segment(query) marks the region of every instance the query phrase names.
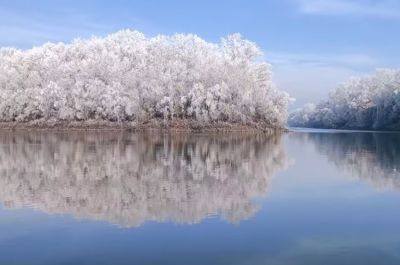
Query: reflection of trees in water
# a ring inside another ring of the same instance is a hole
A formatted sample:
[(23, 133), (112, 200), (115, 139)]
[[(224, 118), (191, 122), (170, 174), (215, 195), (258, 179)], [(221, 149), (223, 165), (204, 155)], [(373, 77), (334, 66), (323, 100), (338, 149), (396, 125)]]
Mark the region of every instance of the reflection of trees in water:
[(271, 177), (276, 171), (286, 167), (286, 159), (279, 135), (216, 135), (212, 136), (179, 134), (172, 136), (157, 134), (144, 135), (140, 134), (98, 133), (77, 133), (55, 133), (15, 133), (0, 133), (0, 200), (8, 207), (30, 206), (51, 213), (68, 213), (77, 217), (105, 220), (121, 226), (138, 226), (146, 221), (172, 221), (180, 223), (196, 223), (212, 214), (218, 214), (230, 222), (236, 222), (250, 217), (258, 210), (252, 199), (267, 193)]
[(367, 181), (377, 188), (386, 189), (400, 190), (400, 134), (394, 133), (370, 133), (357, 132), (353, 133), (312, 133), (303, 135), (306, 139), (314, 143), (319, 152), (326, 155), (330, 161), (334, 163), (338, 168), (352, 175)]

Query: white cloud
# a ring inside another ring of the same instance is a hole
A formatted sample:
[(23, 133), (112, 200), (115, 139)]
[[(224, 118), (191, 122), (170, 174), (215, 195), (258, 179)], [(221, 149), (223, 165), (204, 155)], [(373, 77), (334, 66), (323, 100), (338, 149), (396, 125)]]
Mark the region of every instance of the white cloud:
[(400, 18), (400, 1), (396, 0), (294, 0), (298, 5), (299, 11), (306, 14), (327, 15), (345, 15), (366, 16), (370, 17), (391, 18)]

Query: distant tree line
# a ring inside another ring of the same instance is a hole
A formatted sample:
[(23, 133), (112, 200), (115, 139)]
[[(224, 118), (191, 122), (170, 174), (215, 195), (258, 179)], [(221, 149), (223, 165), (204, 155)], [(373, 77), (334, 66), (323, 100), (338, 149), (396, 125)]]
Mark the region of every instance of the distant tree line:
[(328, 99), (316, 105), (308, 104), (302, 108), (290, 114), (289, 121), (290, 126), (321, 128), (329, 128), (381, 130), (400, 130), (400, 70), (390, 70), (386, 69), (377, 71), (374, 75), (360, 78), (353, 78), (347, 83), (342, 85), (330, 94)]

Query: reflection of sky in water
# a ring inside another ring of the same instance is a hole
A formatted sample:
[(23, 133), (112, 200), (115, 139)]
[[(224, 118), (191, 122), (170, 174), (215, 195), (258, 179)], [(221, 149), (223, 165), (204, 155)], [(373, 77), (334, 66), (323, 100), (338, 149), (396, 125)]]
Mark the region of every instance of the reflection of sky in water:
[[(177, 199), (163, 212), (164, 216), (144, 215), (135, 228), (123, 228), (109, 224), (116, 220), (107, 215), (93, 215), (92, 208), (79, 208), (86, 211), (86, 215), (76, 211), (76, 204), (64, 205), (59, 212), (42, 204), (44, 195), (34, 197), (37, 210), (24, 209), (0, 210), (0, 263), (59, 264), (250, 264), (399, 264), (400, 258), (399, 206), (400, 198), (396, 174), (388, 174), (392, 168), (397, 166), (399, 157), (397, 136), (383, 137), (375, 135), (359, 134), (340, 136), (333, 134), (290, 134), (285, 136), (266, 139), (237, 138), (223, 141), (212, 138), (170, 140), (181, 146), (180, 150), (187, 150), (187, 143), (198, 147), (193, 150), (210, 150), (198, 162), (198, 168), (190, 167), (183, 175), (193, 172), (203, 172), (203, 181), (193, 182), (194, 177), (182, 182), (209, 190), (206, 197), (192, 197), (198, 200), (205, 199), (204, 206), (193, 211), (191, 203), (182, 208), (179, 217), (189, 217), (188, 221), (177, 219), (173, 207), (182, 207), (181, 197), (171, 197)], [(156, 138), (151, 141), (135, 138), (130, 139), (138, 145), (142, 145), (144, 153), (157, 160), (157, 153), (168, 149), (167, 156), (171, 157), (177, 149), (170, 149), (174, 144), (159, 146)], [(232, 221), (222, 213), (240, 208), (230, 207), (244, 200), (248, 206), (260, 204), (259, 209)], [(220, 194), (211, 191), (207, 180), (224, 179), (225, 182), (216, 182)], [(232, 161), (253, 159), (251, 166), (241, 163), (233, 168)], [(218, 168), (220, 174), (232, 176), (232, 182), (212, 174)], [(102, 163), (106, 165), (112, 161), (112, 157), (101, 155)], [(17, 187), (24, 187), (24, 181), (2, 184), (2, 190), (8, 185), (18, 183)], [(13, 199), (20, 202), (24, 198), (24, 194), (16, 194)], [(181, 215), (190, 210), (201, 215)], [(7, 200), (11, 208), (17, 205), (10, 204), (12, 196), (8, 193)], [(222, 170), (215, 163), (230, 166)], [(71, 148), (70, 153), (76, 155), (80, 152)], [(141, 166), (148, 171), (155, 168), (150, 166)], [(51, 215), (45, 213), (58, 212), (63, 214)], [(210, 166), (208, 171), (203, 171), (206, 164)], [(54, 202), (61, 199), (53, 194)], [(75, 144), (79, 144), (79, 138), (74, 138)], [(192, 155), (203, 153), (199, 151), (193, 151)], [(197, 216), (193, 225), (187, 225), (194, 222), (192, 216)], [(240, 181), (243, 175), (247, 181)], [(137, 204), (132, 204), (133, 209), (137, 208)], [(116, 149), (108, 148), (103, 152)], [(173, 181), (173, 176), (166, 183)], [(13, 164), (9, 161), (9, 169)], [(104, 201), (103, 206), (110, 202)], [(83, 182), (90, 186), (90, 182)]]

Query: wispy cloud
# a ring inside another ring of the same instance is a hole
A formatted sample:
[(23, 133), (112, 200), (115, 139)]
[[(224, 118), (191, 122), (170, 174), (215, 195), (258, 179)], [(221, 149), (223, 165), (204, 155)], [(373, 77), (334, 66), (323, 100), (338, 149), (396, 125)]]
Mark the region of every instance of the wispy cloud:
[(335, 67), (355, 69), (363, 69), (368, 68), (375, 67), (377, 63), (376, 59), (368, 55), (364, 54), (358, 54), (354, 53), (350, 54), (323, 54), (301, 53), (269, 52), (271, 53), (267, 53), (267, 60), (276, 65), (289, 65), (296, 66), (331, 67)]
[(76, 38), (87, 38), (93, 36), (103, 36), (116, 31), (127, 28), (142, 30), (146, 29), (146, 33), (152, 33), (152, 29), (151, 24), (138, 18), (131, 16), (127, 17), (125, 14), (121, 14), (123, 24), (106, 17), (97, 17), (74, 10), (63, 8), (57, 9), (53, 7), (52, 12), (48, 15), (32, 13), (25, 14), (13, 9), (3, 8), (0, 9), (0, 47), (10, 46), (21, 48), (29, 48), (40, 45), (47, 42), (57, 42), (62, 41), (67, 42)]
[(346, 15), (361, 16), (397, 19), (400, 19), (400, 1), (396, 0), (294, 0), (297, 4), (300, 12), (305, 14), (326, 15)]
[(52, 41), (65, 41), (75, 37), (85, 36), (89, 36), (99, 32), (106, 32), (110, 30), (110, 27), (100, 24), (93, 23), (89, 17), (75, 16), (69, 16), (62, 21), (55, 19), (51, 20), (40, 17), (33, 17), (28, 18), (12, 10), (2, 9), (0, 12), (0, 35), (2, 36), (0, 40), (0, 46), (14, 46), (23, 48), (27, 48), (35, 45), (39, 45), (45, 42)]

